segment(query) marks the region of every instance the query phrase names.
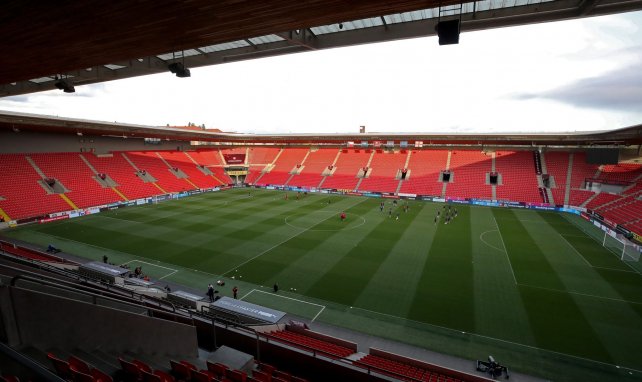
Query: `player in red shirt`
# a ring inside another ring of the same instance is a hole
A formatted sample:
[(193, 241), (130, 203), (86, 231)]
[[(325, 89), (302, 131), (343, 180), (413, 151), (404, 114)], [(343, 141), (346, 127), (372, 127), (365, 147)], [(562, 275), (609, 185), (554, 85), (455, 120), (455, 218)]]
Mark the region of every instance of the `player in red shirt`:
[(346, 219), (346, 213), (344, 212), (342, 212), (340, 216), (341, 220), (341, 221), (345, 221)]

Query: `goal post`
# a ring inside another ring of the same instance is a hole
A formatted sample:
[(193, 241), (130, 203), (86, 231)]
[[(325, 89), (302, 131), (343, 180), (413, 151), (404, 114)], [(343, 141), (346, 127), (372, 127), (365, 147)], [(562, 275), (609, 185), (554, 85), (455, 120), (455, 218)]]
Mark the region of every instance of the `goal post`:
[(617, 254), (622, 261), (631, 262), (638, 262), (640, 257), (640, 247), (628, 241), (623, 235), (619, 234), (612, 235), (608, 232), (604, 232), (604, 236), (602, 241), (602, 245), (606, 248)]

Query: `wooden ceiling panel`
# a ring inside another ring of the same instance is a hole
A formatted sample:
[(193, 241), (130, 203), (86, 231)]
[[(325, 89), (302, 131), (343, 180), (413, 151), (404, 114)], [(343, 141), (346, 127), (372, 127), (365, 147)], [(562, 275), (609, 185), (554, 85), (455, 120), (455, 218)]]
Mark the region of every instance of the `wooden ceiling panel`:
[(0, 45), (4, 57), (0, 72), (0, 84), (4, 84), (116, 62), (274, 33), (363, 18), (430, 8), (440, 4), (434, 0), (317, 0), (297, 1), (275, 0), (268, 1), (248, 0), (192, 0), (186, 1), (164, 0), (116, 1), (98, 0), (68, 1), (42, 1), (6, 0), (0, 10)]

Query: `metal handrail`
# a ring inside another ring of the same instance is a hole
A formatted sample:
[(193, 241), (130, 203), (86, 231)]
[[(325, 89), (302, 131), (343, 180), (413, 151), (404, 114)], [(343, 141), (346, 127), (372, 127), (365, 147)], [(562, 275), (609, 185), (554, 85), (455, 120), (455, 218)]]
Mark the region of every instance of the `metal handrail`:
[(39, 363), (28, 357), (20, 353), (14, 349), (3, 343), (0, 343), (0, 353), (2, 353), (28, 369), (37, 375), (39, 380), (43, 380), (47, 382), (67, 382), (61, 378)]
[[(176, 319), (179, 315), (175, 312), (171, 312), (147, 306), (142, 306), (138, 304), (107, 296), (89, 291), (81, 290), (58, 283), (36, 278), (26, 275), (17, 275), (11, 278), (10, 286), (17, 286), (16, 284), (18, 280), (24, 280), (54, 287), (78, 293), (91, 296), (95, 298), (98, 297), (111, 301), (139, 308), (143, 308), (154, 312), (166, 314), (171, 314)], [(10, 268), (17, 269), (12, 267), (7, 267)], [(96, 304), (95, 300), (93, 304)]]
[[(132, 300), (141, 301), (141, 302), (150, 301), (156, 303), (159, 307), (165, 305), (171, 308), (172, 312), (176, 312), (176, 306), (171, 302), (156, 298), (137, 293), (129, 289), (102, 282), (101, 280), (79, 275), (78, 273), (66, 271), (50, 265), (46, 263), (31, 259), (27, 259), (11, 254), (8, 257), (5, 252), (5, 257), (17, 262), (25, 263), (29, 265), (34, 265), (51, 272), (82, 282), (85, 280), (85, 282), (92, 282), (108, 288), (106, 289), (116, 289), (122, 292), (125, 292), (130, 295)], [(80, 288), (80, 285), (68, 282), (44, 275), (37, 275), (40, 276), (55, 280), (57, 282), (65, 282)], [(33, 274), (37, 274), (23, 269), (19, 271)], [(116, 295), (121, 298), (124, 298), (125, 296), (112, 293), (112, 295)], [(5, 265), (6, 267), (13, 268), (9, 266)]]

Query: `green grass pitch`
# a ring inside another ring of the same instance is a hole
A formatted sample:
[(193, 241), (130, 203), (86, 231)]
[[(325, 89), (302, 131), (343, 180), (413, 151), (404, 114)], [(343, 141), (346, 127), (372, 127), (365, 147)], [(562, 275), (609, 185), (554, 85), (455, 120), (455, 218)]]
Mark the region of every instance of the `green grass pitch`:
[[(453, 205), (459, 215), (449, 224), (444, 224), (444, 204), (410, 201), (408, 213), (388, 200), (311, 193), (297, 201), (292, 191), (287, 201), (281, 191), (239, 189), (206, 194), (160, 204), (132, 207), (65, 221), (11, 229), (5, 235), (44, 245), (51, 243), (70, 253), (99, 261), (107, 253), (111, 262), (139, 266), (154, 279), (168, 280), (204, 290), (209, 283), (221, 278), (228, 280), (222, 294), (231, 295), (231, 287), (238, 284), (241, 298), (313, 320), (321, 321), (468, 358), (483, 358), (490, 354), (514, 368), (557, 380), (637, 380), (642, 371), (642, 276), (583, 232), (593, 228), (577, 216), (529, 210)], [(281, 286), (278, 295), (270, 292), (275, 281)], [(342, 210), (348, 214), (345, 223), (338, 218)], [(435, 224), (436, 211), (441, 211), (441, 219)], [(382, 200), (386, 203), (382, 213), (378, 206)]]

